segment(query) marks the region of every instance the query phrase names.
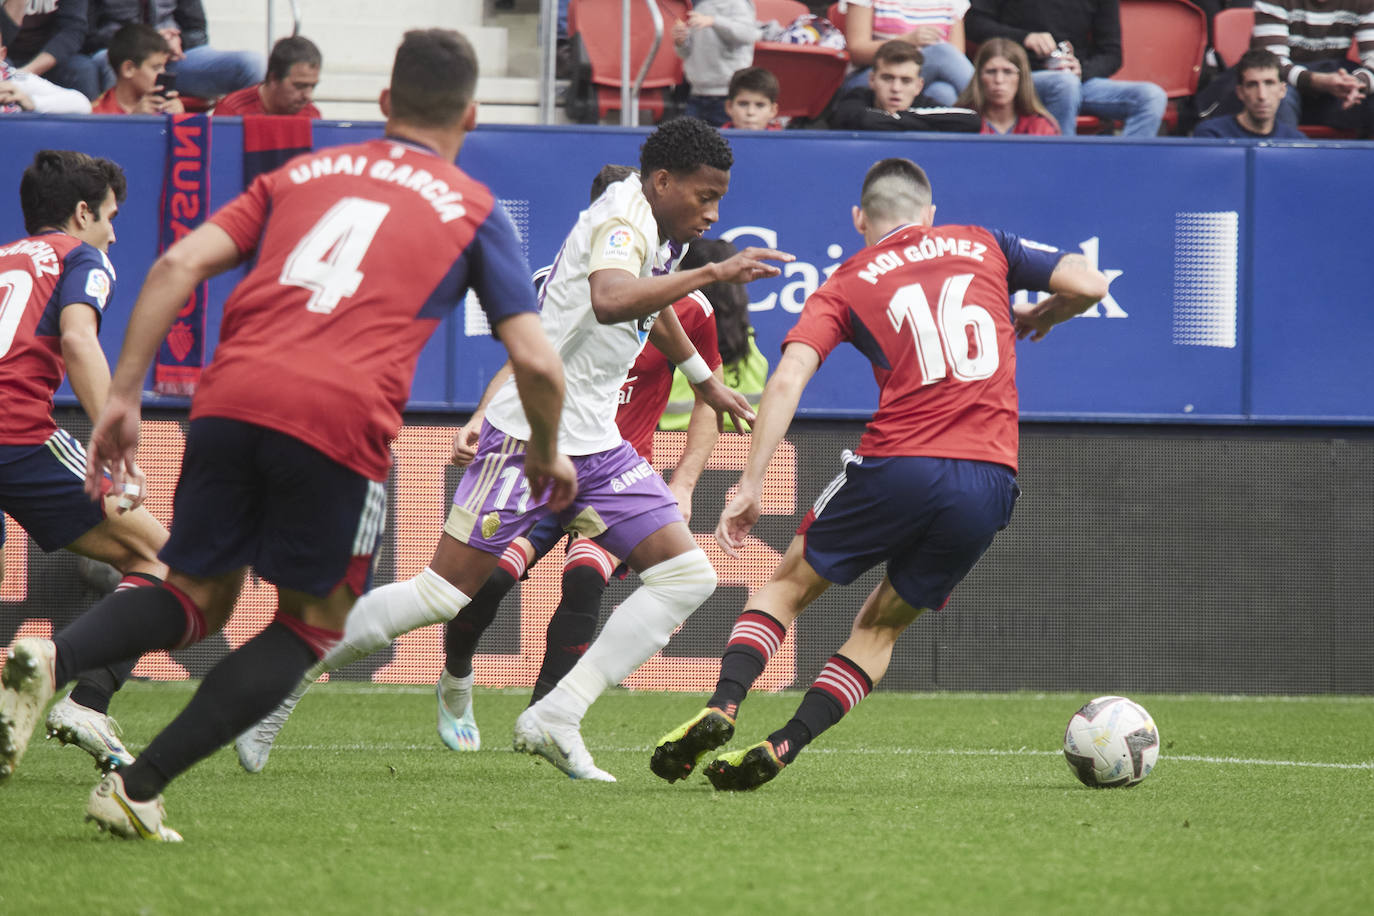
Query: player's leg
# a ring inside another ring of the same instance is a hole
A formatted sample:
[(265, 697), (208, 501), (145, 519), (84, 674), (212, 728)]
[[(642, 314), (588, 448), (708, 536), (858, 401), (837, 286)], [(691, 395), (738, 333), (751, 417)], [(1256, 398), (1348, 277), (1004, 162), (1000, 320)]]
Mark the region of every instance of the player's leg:
[(817, 574), (804, 557), (804, 539), (798, 535), (790, 545), (769, 583), (749, 598), (745, 609), (735, 623), (722, 658), (720, 675), (714, 691), (704, 708), (659, 740), (650, 761), (650, 770), (662, 778), (672, 782), (690, 775), (702, 755), (727, 743), (733, 735), (738, 707), (785, 638), (787, 627), (832, 584)]
[(532, 694), (530, 704), (538, 702), (562, 680), (586, 652), (595, 634), (600, 612), (601, 600), (611, 576), (619, 565), (617, 558), (588, 538), (576, 538), (568, 549), (561, 580), (560, 600), (552, 615), (546, 631), (546, 649)]

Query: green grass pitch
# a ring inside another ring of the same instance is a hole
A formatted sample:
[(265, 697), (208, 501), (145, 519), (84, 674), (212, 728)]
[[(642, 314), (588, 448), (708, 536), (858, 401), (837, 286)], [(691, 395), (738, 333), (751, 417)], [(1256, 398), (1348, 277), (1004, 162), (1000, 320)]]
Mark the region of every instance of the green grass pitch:
[[(262, 775), (243, 774), (229, 748), (203, 762), (168, 788), (168, 822), (186, 836), (180, 847), (113, 840), (82, 821), (85, 798), (97, 775), (86, 754), (36, 738), (16, 776), (0, 789), (0, 913), (363, 913), (730, 914), (858, 913), (1367, 914), (1374, 898), (1374, 697), (1276, 698), (1138, 695), (1160, 727), (1163, 745), (1156, 772), (1134, 789), (1094, 791), (1077, 784), (1058, 749), (1063, 726), (1087, 694), (873, 694), (769, 785), (741, 796), (714, 792), (701, 775), (670, 786), (653, 777), (646, 764), (655, 739), (699, 708), (701, 697), (612, 691), (592, 708), (583, 731), (598, 764), (619, 776), (617, 785), (571, 782), (544, 762), (509, 751), (511, 724), (526, 700), (524, 691), (479, 691), (475, 705), (486, 748), (472, 755), (446, 752), (435, 737), (430, 690), (323, 684), (303, 700)], [(136, 750), (188, 700), (191, 684), (130, 684), (111, 708)], [(734, 747), (754, 742), (789, 717), (799, 696), (763, 694), (745, 703)]]

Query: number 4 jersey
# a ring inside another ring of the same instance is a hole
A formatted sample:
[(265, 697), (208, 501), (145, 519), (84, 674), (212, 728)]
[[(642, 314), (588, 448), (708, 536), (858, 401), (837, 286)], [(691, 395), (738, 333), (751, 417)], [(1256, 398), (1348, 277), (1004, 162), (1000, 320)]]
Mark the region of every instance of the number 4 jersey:
[(861, 439), (859, 454), (872, 457), (904, 456), (942, 457), (993, 462), (1017, 469), (1018, 405), (1015, 381), (1015, 337), (1009, 301), (1010, 290), (1044, 290), (1062, 253), (1002, 232), (971, 226), (904, 226), (851, 257), (807, 300), (800, 319), (783, 343), (804, 343), (824, 358), (843, 340), (851, 343), (870, 360), (880, 391), (879, 407)]
[(61, 232), (49, 232), (0, 247), (0, 399), (0, 444), (11, 445), (44, 443), (57, 428), (52, 416), (52, 396), (64, 380), (65, 368), (61, 347), (60, 312), (69, 305), (83, 303), (102, 315), (113, 289), (114, 271), (103, 251)]
[(419, 353), (439, 321), (473, 288), (494, 326), (515, 313), (538, 310), (515, 226), (487, 188), (423, 147), (389, 138), (307, 154), (256, 180), (249, 189), (211, 218), (255, 264), (226, 301), (218, 346), (194, 396), (191, 415), (227, 417), (290, 434), (370, 479), (384, 480), (390, 463), (389, 444), (398, 432)]

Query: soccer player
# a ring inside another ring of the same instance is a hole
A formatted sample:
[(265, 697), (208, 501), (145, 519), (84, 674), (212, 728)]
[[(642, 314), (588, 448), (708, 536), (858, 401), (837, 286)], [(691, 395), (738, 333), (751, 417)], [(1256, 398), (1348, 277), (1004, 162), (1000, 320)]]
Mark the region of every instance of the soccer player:
[[(738, 706), (785, 636), (786, 627), (833, 583), (848, 584), (878, 563), (886, 563), (886, 576), (858, 611), (849, 640), (831, 657), (790, 721), (757, 744), (707, 763), (706, 774), (716, 789), (752, 789), (775, 777), (803, 748), (858, 703), (885, 673), (897, 636), (926, 609), (940, 608), (1010, 518), (1017, 494), (1018, 409), (1015, 382), (1015, 338), (1041, 339), (1054, 325), (1083, 311), (1106, 294), (1108, 281), (1081, 256), (1023, 242), (1014, 235), (973, 226), (933, 226), (932, 191), (924, 171), (908, 159), (890, 158), (877, 163), (867, 172), (852, 220), (868, 246), (847, 260), (806, 303), (799, 322), (784, 340), (782, 361), (765, 388), (738, 493), (723, 510), (715, 537), (733, 556), (758, 518), (762, 480), (772, 454), (786, 432), (806, 384), (835, 345), (848, 340), (871, 361), (880, 392), (879, 406), (854, 455), (846, 452), (843, 469), (809, 511), (769, 583), (750, 597), (728, 640), (716, 689), (704, 710), (660, 740), (649, 763), (654, 774), (672, 782), (691, 773), (700, 757), (732, 738)], [(1006, 307), (1011, 289), (1052, 290), (1039, 304)]]
[[(104, 311), (113, 294), (115, 273), (106, 253), (115, 240), (113, 220), (126, 195), (125, 175), (116, 163), (69, 150), (42, 150), (23, 174), (19, 187), (27, 237), (0, 248), (0, 398), (0, 511), (10, 513), (45, 552), (62, 548), (115, 567), (123, 576), (118, 589), (161, 583), (167, 569), (156, 557), (168, 534), (160, 523), (127, 496), (143, 483), (136, 474), (120, 494), (105, 491), (93, 502), (84, 491), (86, 452), (53, 418), (53, 395), (67, 376), (80, 405), (93, 422), (103, 407), (110, 384), (110, 371), (97, 337)], [(48, 712), (47, 733), (88, 751), (102, 768), (133, 762), (107, 714), (110, 695), (132, 670), (135, 659), (81, 674), (76, 688)], [(9, 777), (23, 750), (0, 748), (0, 780)], [(18, 712), (0, 704), (0, 716), (12, 721)]]
[(194, 396), (170, 539), (160, 555), (170, 568), (165, 585), (115, 593), (50, 640), (17, 640), (4, 671), (6, 707), (21, 713), (0, 721), (0, 748), (22, 748), (29, 735), (22, 725), (72, 673), (156, 649), (187, 645), (220, 628), (232, 610), (249, 566), (279, 589), (275, 620), (210, 670), (187, 707), (130, 766), (107, 776), (91, 794), (86, 813), (100, 826), (124, 837), (176, 841), (181, 837), (163, 823), (163, 786), (270, 711), (339, 637), (347, 613), (365, 586), (385, 513), (385, 477), (418, 354), (434, 327), (474, 289), (509, 354), (530, 422), (527, 468), (531, 498), (566, 506), (577, 490), (571, 462), (555, 450), (564, 379), (559, 362), (541, 328), (517, 234), (489, 190), (452, 164), (475, 121), (476, 54), (457, 31), (407, 31), (379, 103), (387, 119), (384, 138), (314, 152), (270, 173), (172, 247), (153, 265), (135, 307), (109, 396), (92, 435), (87, 472), (88, 492), (107, 469), (118, 487), (132, 467), (137, 441), (141, 380), (173, 320), (195, 285), (255, 255), (256, 263), (225, 304), (220, 342)]
[(563, 244), (541, 296), (543, 328), (564, 362), (569, 391), (559, 423), (559, 441), (577, 467), (578, 497), (565, 509), (544, 506), (526, 486), (526, 443), (532, 428), (509, 380), (493, 396), (482, 425), (472, 467), (462, 476), (430, 566), (414, 579), (384, 586), (363, 597), (348, 620), (342, 642), (307, 673), (308, 680), (381, 649), (399, 635), (428, 624), (448, 621), (466, 607), (475, 589), (462, 588), (458, 578), (465, 570), (482, 569), (479, 586), (517, 537), (526, 535), (552, 511), (560, 528), (588, 537), (640, 575), (642, 584), (611, 616), (597, 640), (551, 692), (522, 713), (515, 725), (514, 748), (543, 756), (572, 777), (614, 782), (614, 776), (596, 767), (578, 732), (583, 714), (603, 689), (618, 683), (666, 643), (672, 632), (715, 590), (715, 571), (693, 538), (666, 483), (622, 436), (615, 422), (620, 387), (647, 339), (690, 377), (698, 393), (716, 412), (752, 420), (746, 399), (722, 385), (692, 346), (669, 305), (711, 282), (747, 282), (781, 272), (762, 259), (791, 260), (793, 256), (766, 248), (747, 248), (726, 261), (674, 272), (681, 247), (715, 224), (734, 158), (718, 131), (696, 118), (680, 118), (660, 124), (641, 147), (640, 173), (613, 184), (580, 217)]

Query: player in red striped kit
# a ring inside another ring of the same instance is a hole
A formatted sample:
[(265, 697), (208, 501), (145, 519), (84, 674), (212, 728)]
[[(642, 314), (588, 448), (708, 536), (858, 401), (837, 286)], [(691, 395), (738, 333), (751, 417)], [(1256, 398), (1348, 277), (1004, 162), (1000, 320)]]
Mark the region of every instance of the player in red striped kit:
[[(651, 770), (670, 782), (689, 775), (701, 756), (732, 738), (737, 708), (798, 615), (833, 583), (846, 584), (881, 562), (887, 574), (858, 612), (849, 640), (830, 658), (790, 721), (756, 745), (720, 756), (705, 767), (717, 790), (750, 790), (774, 778), (806, 745), (855, 706), (885, 673), (897, 636), (925, 610), (941, 606), (1009, 520), (1017, 494), (1018, 407), (1015, 380), (1015, 338), (1040, 339), (1056, 324), (1086, 309), (1106, 294), (1107, 280), (1080, 256), (1028, 243), (1012, 235), (975, 226), (934, 226), (931, 188), (924, 171), (907, 159), (885, 159), (868, 170), (853, 221), (868, 245), (845, 262), (807, 302), (796, 326), (784, 339), (782, 361), (764, 392), (738, 493), (724, 509), (715, 536), (727, 552), (737, 551), (759, 516), (761, 485), (770, 457), (786, 432), (806, 384), (835, 345), (848, 341), (871, 361), (880, 392), (879, 406), (857, 449), (808, 513), (769, 584), (751, 596), (728, 641), (716, 690), (701, 712), (661, 739), (651, 758)], [(1009, 293), (1018, 289), (1049, 290), (1055, 294), (1035, 305), (1008, 307)]]
[[(165, 825), (160, 792), (169, 782), (269, 712), (338, 639), (357, 596), (364, 591), (383, 524), (390, 441), (398, 431), (419, 351), (440, 321), (474, 289), (508, 352), (531, 431), (525, 462), (532, 491), (563, 507), (577, 494), (573, 464), (556, 450), (564, 381), (560, 361), (543, 333), (517, 233), (489, 190), (452, 164), (475, 120), (476, 55), (457, 31), (407, 31), (380, 102), (387, 119), (384, 138), (313, 152), (265, 176), (155, 262), (136, 304), (108, 400), (91, 438), (88, 490), (107, 469), (119, 486), (136, 451), (141, 383), (160, 343), (195, 284), (256, 255), (255, 265), (226, 302), (218, 347), (193, 400), (170, 540), (160, 555), (171, 569), (165, 585), (113, 594), (51, 640), (17, 640), (5, 670), (5, 699), (37, 707), (74, 672), (155, 649), (186, 645), (221, 627), (235, 604), (248, 565), (279, 590), (275, 620), (209, 671), (187, 708), (127, 767), (106, 777), (91, 794), (86, 814), (102, 828), (129, 838), (176, 841), (181, 837)], [(496, 564), (495, 556), (438, 580), (415, 583), (464, 601)], [(0, 728), (0, 738), (19, 745), (29, 736)]]

